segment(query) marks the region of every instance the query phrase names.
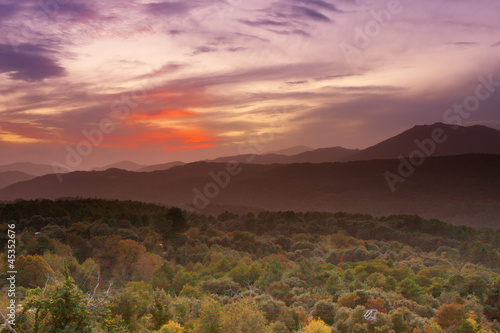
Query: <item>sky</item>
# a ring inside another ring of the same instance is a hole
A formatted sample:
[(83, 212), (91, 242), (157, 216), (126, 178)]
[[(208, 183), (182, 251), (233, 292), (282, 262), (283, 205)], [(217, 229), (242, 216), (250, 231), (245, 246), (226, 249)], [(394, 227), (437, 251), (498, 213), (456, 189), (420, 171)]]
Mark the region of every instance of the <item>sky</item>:
[[(500, 83), (500, 2), (495, 0), (277, 0), (118, 1), (74, 0), (0, 0), (0, 164), (27, 162), (61, 165), (72, 170), (92, 168), (126, 160), (146, 165), (179, 160), (187, 162), (249, 152), (249, 146), (262, 153), (300, 145), (316, 148), (339, 146), (350, 148), (366, 148), (414, 126), (445, 121), (446, 111), (476, 93), (480, 78)], [(462, 125), (480, 124), (500, 129), (500, 86), (493, 89), (473, 111), (459, 117)]]

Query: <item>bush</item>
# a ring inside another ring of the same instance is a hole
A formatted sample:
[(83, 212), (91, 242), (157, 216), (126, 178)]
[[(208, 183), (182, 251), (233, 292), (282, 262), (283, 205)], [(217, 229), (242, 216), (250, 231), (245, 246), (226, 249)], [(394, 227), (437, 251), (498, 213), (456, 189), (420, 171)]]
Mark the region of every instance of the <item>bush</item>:
[(326, 323), (321, 320), (311, 320), (308, 325), (303, 329), (307, 333), (330, 333), (333, 331), (332, 330)]

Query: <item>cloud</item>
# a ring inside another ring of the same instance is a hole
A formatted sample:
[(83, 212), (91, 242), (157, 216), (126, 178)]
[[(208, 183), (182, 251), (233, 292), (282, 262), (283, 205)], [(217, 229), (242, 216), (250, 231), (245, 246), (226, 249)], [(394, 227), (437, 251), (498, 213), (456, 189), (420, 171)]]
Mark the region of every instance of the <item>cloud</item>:
[(499, 47), (500, 45), (500, 41), (496, 43), (492, 45), (490, 46), (492, 47)]
[(314, 79), (317, 81), (321, 81), (337, 79), (347, 77), (360, 75), (358, 74), (341, 74), (337, 75), (334, 75), (326, 76)]
[(48, 78), (64, 76), (66, 74), (66, 70), (58, 64), (57, 60), (53, 58), (53, 51), (48, 50), (41, 46), (30, 44), (22, 44), (18, 46), (18, 53), (15, 52), (14, 48), (10, 45), (4, 44), (0, 44), (0, 73), (7, 73), (8, 77), (13, 80), (19, 80), (31, 82), (36, 81), (40, 81)]
[(163, 16), (171, 16), (184, 15), (189, 13), (190, 7), (186, 2), (182, 1), (176, 1), (172, 2), (167, 2), (149, 3), (145, 5), (147, 13), (152, 14), (160, 14)]
[(286, 84), (293, 85), (299, 85), (308, 83), (308, 81), (289, 81), (285, 83), (288, 83)]
[(456, 42), (451, 44), (459, 46), (465, 46), (478, 45), (478, 43), (474, 42)]
[(235, 47), (226, 49), (228, 52), (237, 52), (247, 50), (247, 48), (243, 47)]
[(269, 7), (263, 10), (269, 17), (277, 19), (281, 19), (286, 20), (286, 19), (307, 20), (327, 22), (332, 20), (318, 10), (303, 6), (299, 5), (291, 5), (285, 2), (275, 2)]
[(217, 48), (216, 47), (202, 46), (198, 46), (200, 47), (196, 47), (192, 54), (193, 55), (198, 55), (203, 53), (207, 53), (216, 52), (217, 50)]
[(283, 22), (267, 19), (260, 19), (258, 20), (253, 20), (255, 21), (247, 20), (240, 20), (240, 22), (249, 26), (255, 27), (264, 26), (275, 26), (284, 27), (292, 25), (288, 22)]
[(0, 4), (0, 21), (4, 20), (3, 19), (11, 17), (19, 11), (19, 4), (14, 2), (15, 3), (4, 4)]
[(310, 6), (314, 6), (324, 9), (337, 12), (343, 12), (334, 5), (320, 0), (294, 0), (294, 2), (299, 3)]
[(330, 18), (315, 10), (306, 7), (300, 6), (291, 6), (290, 8), (292, 9), (293, 17), (297, 18), (301, 18), (312, 19), (312, 20), (330, 22), (331, 20)]

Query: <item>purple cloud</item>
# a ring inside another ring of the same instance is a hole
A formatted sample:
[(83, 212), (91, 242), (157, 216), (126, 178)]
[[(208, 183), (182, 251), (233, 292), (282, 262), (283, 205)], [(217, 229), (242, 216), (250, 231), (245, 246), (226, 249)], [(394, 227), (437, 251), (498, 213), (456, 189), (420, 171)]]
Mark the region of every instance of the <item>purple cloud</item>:
[(19, 4), (17, 3), (10, 3), (8, 4), (0, 4), (0, 21), (6, 18), (8, 18), (14, 15), (19, 9)]
[(31, 82), (36, 81), (40, 81), (48, 78), (64, 76), (66, 73), (65, 69), (58, 64), (57, 60), (50, 56), (53, 52), (40, 46), (32, 44), (23, 44), (19, 45), (17, 54), (12, 46), (5, 44), (0, 44), (0, 73), (7, 73), (8, 77), (13, 80), (19, 80)]
[(151, 14), (160, 14), (166, 16), (185, 14), (189, 12), (190, 6), (184, 2), (179, 1), (177, 2), (166, 2), (150, 3), (146, 4), (146, 11)]
[(290, 23), (288, 22), (281, 22), (268, 19), (261, 19), (253, 21), (249, 20), (240, 20), (240, 22), (252, 27), (259, 26), (290, 26)]

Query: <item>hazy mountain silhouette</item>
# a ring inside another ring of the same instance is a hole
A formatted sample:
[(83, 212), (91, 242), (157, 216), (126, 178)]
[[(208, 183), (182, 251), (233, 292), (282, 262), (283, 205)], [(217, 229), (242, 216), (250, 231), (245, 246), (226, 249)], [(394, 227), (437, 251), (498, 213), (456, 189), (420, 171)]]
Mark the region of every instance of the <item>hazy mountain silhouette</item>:
[(274, 151), (269, 152), (269, 154), (277, 154), (291, 156), (303, 153), (304, 152), (311, 151), (315, 149), (309, 147), (303, 146), (295, 146), (293, 147), (292, 147), (280, 150)]
[[(55, 173), (54, 169), (51, 165), (37, 164), (32, 163), (28, 162), (17, 162), (19, 163), (14, 163), (6, 165), (0, 165), (0, 172), (12, 171), (16, 171), (24, 173), (35, 176), (40, 176)], [(61, 172), (63, 170), (59, 170), (59, 167), (57, 172)], [(70, 172), (69, 168), (66, 172)]]
[[(235, 161), (241, 163), (264, 164), (322, 163), (327, 163), (341, 161), (372, 160), (379, 159), (396, 159), (400, 156), (408, 157), (414, 150), (421, 150), (416, 141), (426, 144), (432, 138), (434, 130), (442, 130), (441, 137), (447, 139), (442, 143), (436, 143), (431, 156), (448, 156), (468, 154), (500, 154), (500, 131), (487, 127), (479, 125), (468, 127), (448, 125), (441, 123), (437, 124), (416, 126), (398, 135), (363, 150), (356, 150), (339, 147), (316, 149), (292, 155), (277, 152), (259, 155), (240, 155), (221, 157), (209, 161), (224, 163)], [(296, 148), (301, 149), (300, 147), (291, 147), (290, 152)]]
[(422, 141), (431, 139), (433, 131), (441, 129), (444, 133), (447, 139), (444, 143), (436, 144), (436, 148), (432, 156), (447, 156), (467, 154), (500, 154), (500, 131), (484, 126), (478, 125), (467, 127), (449, 125), (441, 123), (430, 125), (416, 126), (398, 135), (371, 147), (367, 148), (348, 158), (346, 160), (394, 159), (400, 156), (408, 156), (417, 149), (420, 149), (415, 142), (415, 140)]
[(17, 171), (6, 171), (4, 172), (0, 172), (0, 188), (3, 188), (21, 181), (25, 181), (35, 178), (37, 177), (29, 174)]
[(131, 161), (124, 161), (120, 162), (109, 165), (103, 167), (95, 168), (92, 170), (101, 171), (114, 168), (130, 171), (136, 171), (138, 170), (146, 167), (146, 165), (141, 165)]
[(301, 153), (292, 157), (293, 163), (325, 163), (336, 162), (348, 159), (355, 154), (359, 152), (359, 150), (355, 150), (338, 147), (333, 147), (331, 148), (326, 148), (318, 149), (311, 151)]
[(244, 155), (238, 155), (221, 157), (211, 160), (205, 161), (207, 162), (224, 163), (233, 162), (235, 161), (239, 163), (264, 164), (262, 165), (273, 164), (292, 164), (292, 157), (287, 155), (279, 154), (265, 154), (261, 155), (249, 154)]
[(232, 177), (225, 188), (221, 188), (228, 180), (220, 175), (218, 183), (212, 178), (227, 169), (227, 163), (212, 163), (200, 162), (174, 167), (168, 170), (142, 173), (111, 169), (105, 171), (75, 172), (64, 175), (61, 183), (55, 175), (48, 175), (12, 185), (0, 191), (0, 200), (73, 197), (84, 197), (142, 201), (174, 205), (197, 202), (200, 208), (205, 203), (227, 205), (250, 206), (273, 210), (316, 211), (343, 211), (386, 215), (403, 213), (421, 215), (428, 218), (437, 218), (457, 223), (496, 227), (500, 226), (500, 155), (464, 155), (445, 157), (431, 157), (402, 183), (398, 183), (395, 193), (391, 192), (384, 176), (387, 171), (397, 173), (400, 162), (396, 160), (381, 160), (318, 164), (266, 165), (245, 164), (240, 166), (242, 170), (240, 174)]
[(178, 166), (184, 165), (186, 163), (179, 161), (176, 161), (172, 162), (161, 164), (146, 166), (135, 171), (142, 172), (149, 172), (163, 170), (167, 170), (173, 167)]
[(222, 157), (211, 160), (208, 162), (225, 163), (235, 161), (239, 163), (264, 164), (262, 165), (271, 164), (282, 164), (305, 163), (330, 163), (344, 160), (360, 151), (358, 150), (353, 150), (340, 147), (335, 147), (331, 148), (324, 148), (300, 153), (295, 155), (289, 156), (282, 154), (274, 154), (253, 155), (251, 154)]

